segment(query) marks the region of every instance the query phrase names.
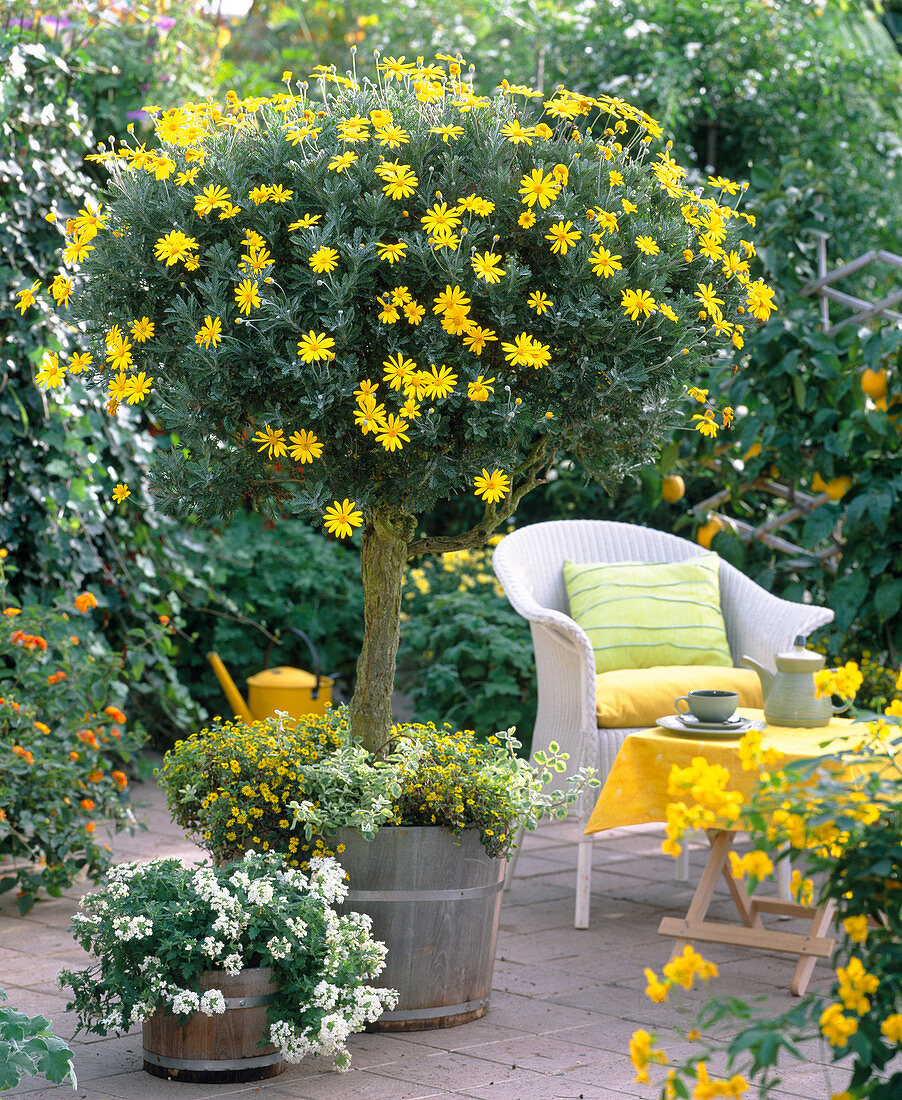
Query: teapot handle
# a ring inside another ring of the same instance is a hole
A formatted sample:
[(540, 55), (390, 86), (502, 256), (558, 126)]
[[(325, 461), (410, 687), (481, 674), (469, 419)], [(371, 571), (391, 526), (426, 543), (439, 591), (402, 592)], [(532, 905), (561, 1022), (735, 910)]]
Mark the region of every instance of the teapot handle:
[(835, 695), (830, 697), (832, 712), (835, 715), (841, 714), (848, 710), (852, 703), (854, 698), (844, 700), (841, 704), (838, 705), (832, 701), (836, 697)]

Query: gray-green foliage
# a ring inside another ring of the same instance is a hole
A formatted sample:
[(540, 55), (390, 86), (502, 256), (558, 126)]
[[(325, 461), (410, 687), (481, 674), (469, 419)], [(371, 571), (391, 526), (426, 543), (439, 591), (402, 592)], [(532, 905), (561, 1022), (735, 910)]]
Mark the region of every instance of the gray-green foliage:
[(74, 1055), (66, 1042), (52, 1033), (52, 1023), (42, 1016), (31, 1017), (8, 1004), (5, 990), (0, 990), (0, 1030), (0, 1091), (7, 1091), (16, 1087), (23, 1077), (44, 1076), (55, 1085), (68, 1079), (76, 1089), (77, 1083), (73, 1062)]

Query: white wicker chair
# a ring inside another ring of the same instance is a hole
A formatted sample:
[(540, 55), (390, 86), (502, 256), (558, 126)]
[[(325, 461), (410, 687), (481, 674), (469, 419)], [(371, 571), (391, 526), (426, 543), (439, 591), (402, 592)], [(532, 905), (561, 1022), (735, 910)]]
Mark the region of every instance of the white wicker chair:
[[(697, 544), (653, 529), (617, 522), (582, 520), (541, 522), (518, 530), (503, 538), (493, 554), (493, 567), (513, 608), (530, 623), (536, 662), (538, 709), (532, 744), (538, 750), (555, 740), (570, 756), (570, 767), (592, 766), (603, 783), (626, 736), (635, 730), (596, 727), (595, 658), (587, 635), (568, 614), (568, 601), (563, 578), (564, 560), (578, 563), (685, 560), (704, 552)], [(833, 611), (778, 599), (723, 560), (719, 570), (721, 606), (734, 665), (746, 654), (772, 670), (774, 653), (789, 648), (798, 634), (807, 637), (813, 630), (832, 621)], [(575, 928), (588, 928), (593, 837), (583, 835), (579, 842), (575, 916)], [(581, 826), (585, 827), (598, 793), (588, 788), (577, 803), (576, 812)]]

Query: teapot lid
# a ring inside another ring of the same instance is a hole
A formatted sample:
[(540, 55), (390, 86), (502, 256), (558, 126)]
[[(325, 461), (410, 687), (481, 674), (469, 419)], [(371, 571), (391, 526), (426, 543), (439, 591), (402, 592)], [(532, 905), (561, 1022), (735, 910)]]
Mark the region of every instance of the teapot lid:
[(795, 639), (793, 648), (775, 655), (775, 663), (777, 670), (781, 672), (814, 673), (822, 669), (826, 663), (825, 656), (812, 650), (806, 649), (804, 636), (799, 635)]

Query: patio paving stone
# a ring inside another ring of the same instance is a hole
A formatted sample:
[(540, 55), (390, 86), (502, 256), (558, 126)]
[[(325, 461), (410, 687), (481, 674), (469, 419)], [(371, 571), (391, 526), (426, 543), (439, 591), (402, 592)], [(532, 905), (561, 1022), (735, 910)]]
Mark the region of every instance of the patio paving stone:
[[(511, 890), (504, 895), (492, 1004), (485, 1018), (453, 1028), (419, 1032), (369, 1033), (351, 1037), (352, 1069), (336, 1075), (329, 1059), (310, 1059), (272, 1079), (254, 1083), (218, 1086), (165, 1081), (142, 1072), (140, 1028), (123, 1037), (73, 1036), (76, 1021), (54, 979), (59, 968), (85, 966), (87, 957), (68, 935), (69, 921), (88, 885), (83, 882), (60, 898), (41, 901), (27, 917), (19, 917), (9, 895), (0, 898), (0, 981), (15, 1008), (51, 1017), (56, 1033), (72, 1041), (79, 1080), (77, 1091), (28, 1078), (11, 1095), (36, 1100), (72, 1096), (77, 1100), (196, 1100), (249, 1097), (273, 1100), (556, 1100), (651, 1100), (659, 1090), (638, 1084), (627, 1054), (630, 1036), (639, 1027), (657, 1031), (661, 1045), (674, 1057), (693, 1051), (684, 1031), (694, 1024), (694, 1011), (711, 995), (762, 996), (762, 1005), (776, 1013), (793, 1004), (787, 988), (795, 961), (781, 955), (710, 945), (703, 952), (721, 968), (721, 978), (702, 990), (685, 994), (681, 1003), (652, 1004), (645, 995), (644, 966), (660, 971), (673, 945), (656, 933), (662, 915), (684, 913), (707, 855), (704, 839), (690, 844), (690, 883), (675, 882), (672, 860), (660, 854), (661, 828), (652, 824), (603, 834), (594, 846), (591, 925), (587, 931), (572, 928), (578, 826), (572, 821), (548, 824), (526, 836)], [(152, 781), (135, 785), (136, 815), (148, 823), (147, 831), (111, 838), (117, 860), (177, 856), (193, 863), (204, 855), (169, 819), (162, 794)], [(842, 1084), (842, 1074), (833, 1069), (831, 1086), (824, 1076), (830, 1053), (820, 1043), (805, 1044), (806, 1064), (788, 1066), (777, 1096), (799, 1100), (827, 1100)], [(712, 918), (733, 919), (732, 904), (723, 888), (712, 906)], [(820, 962), (813, 982), (828, 982), (829, 969)]]

